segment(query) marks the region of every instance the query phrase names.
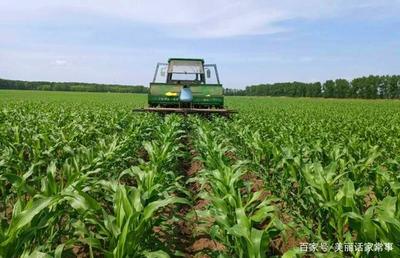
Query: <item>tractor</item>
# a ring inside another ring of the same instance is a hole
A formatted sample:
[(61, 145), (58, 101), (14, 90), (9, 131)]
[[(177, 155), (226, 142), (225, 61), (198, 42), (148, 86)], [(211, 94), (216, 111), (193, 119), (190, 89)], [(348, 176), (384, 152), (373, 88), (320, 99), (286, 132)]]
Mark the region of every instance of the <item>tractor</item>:
[(188, 114), (192, 113), (203, 114), (216, 114), (228, 116), (236, 111), (224, 109), (224, 93), (222, 85), (220, 82), (216, 64), (204, 64), (204, 59), (182, 58), (170, 58), (167, 63), (159, 63), (157, 64), (153, 80), (150, 84), (148, 96), (148, 108), (134, 109), (135, 112), (175, 113)]

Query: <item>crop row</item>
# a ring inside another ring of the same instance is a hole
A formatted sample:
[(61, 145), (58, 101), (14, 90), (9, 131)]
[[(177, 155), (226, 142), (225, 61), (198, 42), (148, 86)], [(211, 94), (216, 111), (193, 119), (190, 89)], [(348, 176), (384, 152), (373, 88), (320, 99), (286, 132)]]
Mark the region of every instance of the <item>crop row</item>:
[(278, 200), (263, 190), (263, 185), (256, 186), (256, 182), (248, 179), (252, 176), (248, 166), (248, 162), (244, 160), (237, 160), (229, 155), (233, 151), (223, 135), (216, 128), (217, 124), (207, 122), (201, 119), (193, 118), (194, 130), (192, 137), (195, 150), (199, 154), (197, 158), (202, 162), (203, 167), (192, 180), (200, 185), (200, 191), (197, 197), (207, 201), (208, 205), (203, 209), (196, 212), (204, 222), (211, 220), (211, 224), (205, 229), (215, 241), (222, 243), (225, 248), (219, 251), (219, 257), (265, 257), (269, 252), (270, 243), (285, 227), (278, 217), (277, 209), (273, 204)]
[(247, 163), (247, 167), (265, 182), (265, 189), (280, 199), (277, 204), (281, 218), (287, 226), (283, 235), (290, 236), (295, 245), (283, 248), (282, 252), (290, 250), (300, 255), (299, 247), (302, 242), (327, 243), (330, 247), (337, 243), (390, 243), (394, 246), (391, 252), (368, 254), (363, 250), (354, 250), (344, 253), (329, 253), (335, 256), (348, 255), (356, 257), (363, 257), (367, 255), (378, 255), (382, 257), (392, 257), (400, 254), (400, 210), (399, 143), (399, 115), (381, 106), (370, 107), (367, 112), (359, 109), (357, 105), (330, 106), (325, 103), (319, 106), (320, 110), (304, 106), (299, 109), (285, 106), (275, 107), (267, 112), (254, 112), (235, 120), (228, 121), (223, 119), (214, 120), (210, 127), (214, 128), (215, 134), (224, 139), (225, 145), (236, 159)]
[(162, 208), (175, 203), (187, 203), (186, 199), (175, 197), (179, 187), (176, 171), (179, 154), (181, 131), (179, 118), (173, 117), (162, 120), (155, 116), (135, 117), (128, 113), (104, 108), (99, 112), (94, 108), (77, 111), (73, 106), (48, 106), (30, 103), (19, 106), (9, 106), (1, 110), (0, 142), (2, 151), (0, 158), (0, 257), (29, 257), (33, 256), (50, 257), (61, 257), (70, 255), (95, 257), (160, 256), (167, 255), (152, 244), (157, 241), (152, 230), (153, 226), (164, 219), (160, 212)]

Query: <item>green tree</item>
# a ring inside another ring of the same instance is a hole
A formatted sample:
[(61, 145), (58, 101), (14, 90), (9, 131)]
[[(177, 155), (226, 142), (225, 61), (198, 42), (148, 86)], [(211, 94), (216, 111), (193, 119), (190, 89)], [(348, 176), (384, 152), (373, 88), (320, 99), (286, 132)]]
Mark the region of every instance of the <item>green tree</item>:
[(330, 98), (335, 97), (335, 82), (332, 80), (327, 80), (323, 85), (323, 96), (327, 98)]
[(337, 79), (335, 82), (336, 89), (335, 93), (335, 97), (341, 98), (345, 98), (350, 96), (350, 84), (347, 80), (343, 79)]

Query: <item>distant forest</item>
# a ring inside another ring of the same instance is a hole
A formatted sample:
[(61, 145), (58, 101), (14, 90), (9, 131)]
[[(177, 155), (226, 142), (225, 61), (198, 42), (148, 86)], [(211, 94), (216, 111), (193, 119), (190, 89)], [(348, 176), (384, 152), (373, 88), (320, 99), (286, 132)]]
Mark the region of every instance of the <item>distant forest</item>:
[(89, 83), (67, 82), (55, 82), (33, 81), (28, 81), (10, 80), (0, 79), (0, 89), (30, 90), (56, 91), (68, 91), (91, 92), (108, 92), (131, 93), (148, 93), (148, 88), (141, 86), (129, 86), (119, 85), (101, 84)]
[[(290, 82), (267, 84), (262, 84), (249, 86), (244, 89), (225, 89), (225, 95), (232, 96), (277, 96), (300, 97), (315, 97), (338, 98), (359, 98), (374, 99), (379, 98), (396, 99), (400, 99), (400, 76), (392, 75), (394, 76), (371, 76), (356, 78), (350, 81), (344, 79), (328, 80), (323, 83), (319, 82), (312, 83), (294, 82)], [(0, 79), (0, 89), (33, 90), (58, 91), (104, 92), (135, 93), (148, 93), (148, 88), (144, 86), (132, 86), (71, 82), (63, 82), (25, 81)]]
[(314, 83), (290, 82), (283, 83), (265, 84), (254, 85), (246, 87), (244, 90), (232, 89), (225, 89), (225, 95), (250, 96), (278, 96), (301, 97), (315, 97), (338, 98), (364, 98), (368, 99), (385, 98), (389, 99), (400, 98), (400, 76), (371, 76), (356, 78), (350, 81), (345, 79), (329, 80), (323, 83), (318, 82)]

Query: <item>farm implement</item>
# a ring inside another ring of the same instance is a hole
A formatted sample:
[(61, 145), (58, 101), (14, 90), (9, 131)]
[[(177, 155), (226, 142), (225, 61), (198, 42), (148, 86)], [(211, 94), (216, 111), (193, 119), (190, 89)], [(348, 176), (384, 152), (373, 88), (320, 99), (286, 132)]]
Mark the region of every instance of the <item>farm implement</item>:
[(134, 109), (134, 112), (149, 112), (165, 114), (172, 113), (185, 114), (197, 114), (208, 115), (215, 114), (223, 116), (228, 116), (236, 111), (224, 108), (224, 94), (222, 85), (220, 82), (216, 64), (205, 64), (203, 59), (170, 58), (167, 63), (158, 63), (156, 69), (153, 80), (150, 84), (148, 96), (148, 108)]

